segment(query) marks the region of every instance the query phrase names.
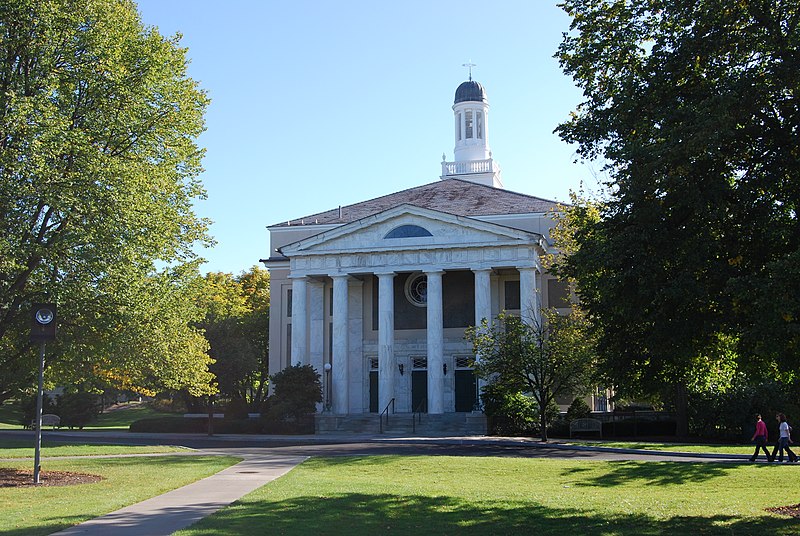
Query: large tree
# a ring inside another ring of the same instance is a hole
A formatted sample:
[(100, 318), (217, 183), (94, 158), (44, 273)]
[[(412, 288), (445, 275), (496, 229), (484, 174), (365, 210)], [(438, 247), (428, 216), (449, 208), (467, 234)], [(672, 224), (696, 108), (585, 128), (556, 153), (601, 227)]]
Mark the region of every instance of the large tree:
[(731, 2), (726, 0), (569, 0), (560, 4), (574, 21), (557, 54), (564, 70), (583, 89), (585, 100), (558, 131), (565, 141), (577, 144), (580, 157), (606, 161), (610, 193), (598, 223), (581, 232), (579, 250), (565, 262), (566, 271), (577, 279), (583, 303), (602, 330), (601, 352), (605, 368), (623, 389), (651, 391), (666, 383), (674, 386), (677, 408), (682, 415), (685, 389), (704, 371), (715, 369), (715, 356), (726, 355), (731, 344), (737, 344), (743, 366), (781, 363), (798, 371), (797, 359), (791, 359), (800, 341), (797, 284), (790, 284), (784, 271), (800, 253), (800, 229), (797, 218), (800, 199), (800, 3), (787, 0), (762, 0)]
[(269, 272), (254, 265), (250, 270), (235, 276), (229, 273), (213, 272), (205, 276), (204, 291), (199, 298), (201, 307), (205, 312), (205, 317), (200, 324), (210, 345), (210, 355), (216, 360), (211, 369), (216, 376), (220, 392), (224, 396), (246, 400), (256, 412), (266, 396), (269, 376), (268, 363), (269, 279)]
[(579, 307), (575, 306), (568, 315), (561, 315), (554, 309), (542, 309), (542, 317), (529, 324), (512, 315), (501, 315), (498, 322), (489, 324), (485, 319), (481, 326), (468, 328), (465, 337), (473, 344), (474, 354), (481, 357), (475, 364), (476, 374), (483, 379), (494, 383), (511, 394), (523, 393), (532, 396), (537, 406), (541, 437), (546, 442), (549, 410), (558, 397), (582, 395), (591, 388), (595, 370), (596, 354), (594, 330)]
[(176, 38), (165, 38), (154, 28), (144, 28), (132, 0), (0, 0), (0, 400), (29, 385), (35, 374), (35, 357), (27, 341), (28, 312), (32, 301), (57, 301), (60, 319), (59, 344), (50, 346), (48, 365), (58, 363), (62, 374), (80, 374), (91, 369), (130, 385), (208, 390), (207, 366), (209, 362), (202, 339), (188, 326), (198, 317), (191, 295), (196, 268), (192, 246), (207, 239), (206, 222), (193, 215), (192, 202), (205, 194), (198, 179), (202, 153), (195, 141), (204, 128), (203, 115), (208, 99), (186, 72), (186, 53)]

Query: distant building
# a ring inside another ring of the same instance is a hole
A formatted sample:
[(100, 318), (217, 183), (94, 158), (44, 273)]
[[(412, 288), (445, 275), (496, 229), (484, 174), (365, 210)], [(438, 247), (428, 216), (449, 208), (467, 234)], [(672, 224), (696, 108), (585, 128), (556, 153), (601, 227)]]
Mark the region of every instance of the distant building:
[(477, 402), (477, 386), (472, 369), (472, 348), (464, 338), (464, 329), (505, 310), (529, 319), (538, 316), (543, 306), (567, 306), (568, 288), (543, 271), (540, 258), (548, 249), (554, 201), (504, 190), (499, 167), (489, 147), (489, 106), (483, 86), (471, 79), (457, 87), (453, 106), (455, 138), (454, 162), (442, 161), (442, 175), (436, 182), (270, 226), (271, 256), (263, 261), (271, 273), (270, 372), (276, 372), (291, 364), (311, 364), (325, 379), (325, 404), (319, 409), (337, 415), (379, 413), (393, 400), (397, 412), (425, 411), (436, 414), (473, 411)]

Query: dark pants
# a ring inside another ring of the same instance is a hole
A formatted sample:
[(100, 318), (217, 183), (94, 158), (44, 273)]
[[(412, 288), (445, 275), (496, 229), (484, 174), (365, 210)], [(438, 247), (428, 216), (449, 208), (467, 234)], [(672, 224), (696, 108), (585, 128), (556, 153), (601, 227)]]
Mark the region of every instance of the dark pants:
[(783, 460), (783, 454), (784, 450), (787, 452), (788, 460), (793, 463), (797, 457), (795, 453), (789, 448), (789, 439), (786, 437), (780, 437), (773, 450), (771, 457), (772, 460), (775, 460), (776, 454), (780, 457), (778, 459), (781, 463)]
[(755, 461), (759, 453), (759, 449), (763, 449), (764, 454), (769, 461), (770, 455), (768, 449), (767, 450), (766, 437), (764, 436), (756, 436), (755, 441), (756, 446), (755, 451), (750, 460)]

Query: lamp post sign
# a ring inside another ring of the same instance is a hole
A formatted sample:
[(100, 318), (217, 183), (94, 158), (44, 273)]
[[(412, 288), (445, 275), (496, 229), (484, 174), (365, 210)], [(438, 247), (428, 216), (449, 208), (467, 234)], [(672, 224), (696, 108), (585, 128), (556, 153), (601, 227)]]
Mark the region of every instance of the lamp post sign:
[(46, 342), (56, 340), (56, 305), (51, 303), (33, 304), (31, 315), (31, 325), (30, 338), (31, 342), (39, 342), (39, 367), (36, 414), (35, 419), (36, 436), (34, 470), (34, 484), (40, 484), (40, 462), (43, 392), (44, 359)]

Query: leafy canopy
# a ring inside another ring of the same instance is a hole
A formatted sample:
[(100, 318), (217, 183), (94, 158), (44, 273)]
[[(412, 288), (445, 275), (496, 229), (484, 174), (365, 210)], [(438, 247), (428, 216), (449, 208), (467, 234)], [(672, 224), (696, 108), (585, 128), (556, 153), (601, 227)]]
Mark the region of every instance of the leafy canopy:
[(198, 315), (192, 295), (197, 262), (191, 248), (198, 242), (208, 243), (207, 223), (194, 215), (191, 203), (205, 195), (198, 178), (202, 153), (196, 144), (208, 99), (186, 72), (186, 50), (179, 47), (178, 37), (165, 38), (154, 28), (144, 28), (132, 0), (0, 0), (0, 273), (0, 399), (32, 384), (36, 362), (27, 339), (28, 312), (33, 301), (56, 301), (60, 309), (59, 343), (48, 346), (49, 364), (62, 375), (101, 378), (108, 383), (142, 389), (187, 388), (199, 393), (209, 390), (208, 357), (201, 335), (189, 325)]

